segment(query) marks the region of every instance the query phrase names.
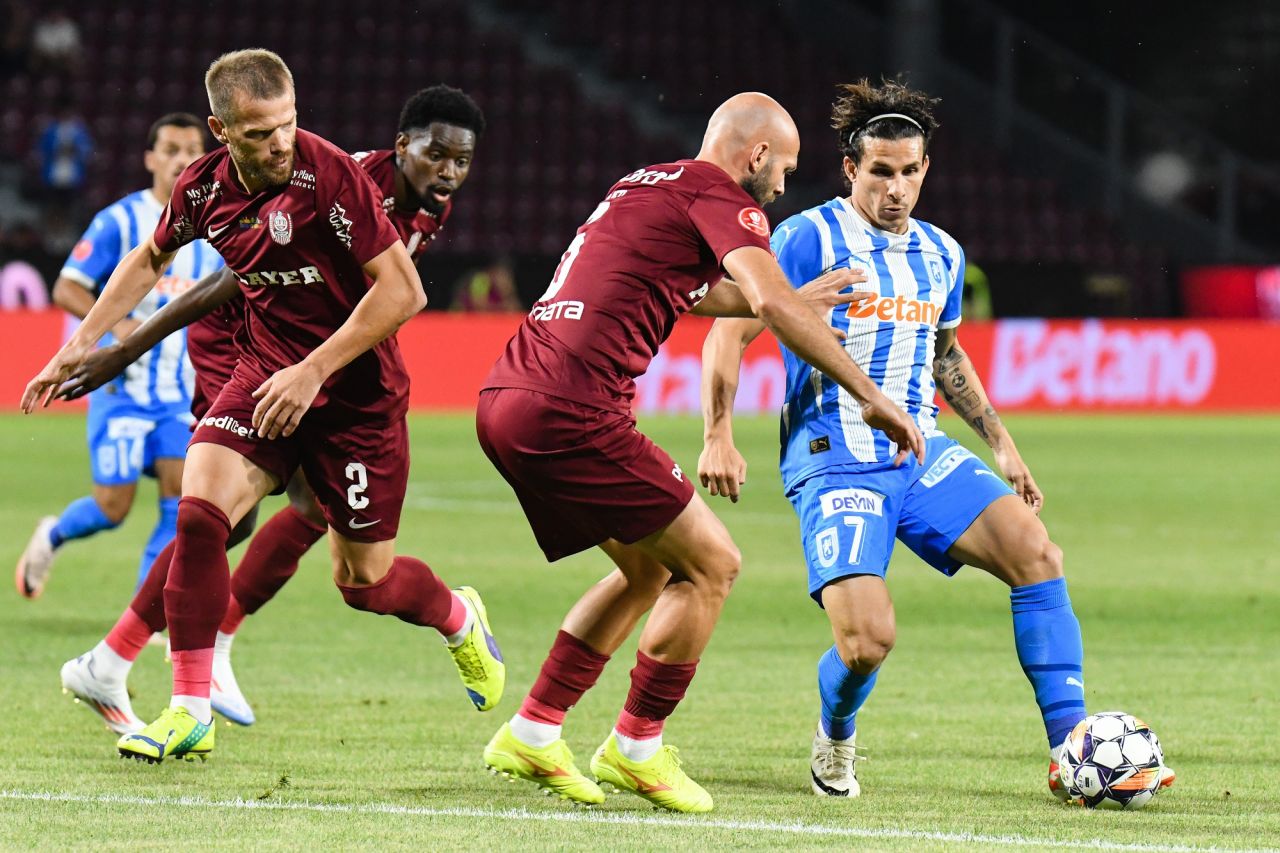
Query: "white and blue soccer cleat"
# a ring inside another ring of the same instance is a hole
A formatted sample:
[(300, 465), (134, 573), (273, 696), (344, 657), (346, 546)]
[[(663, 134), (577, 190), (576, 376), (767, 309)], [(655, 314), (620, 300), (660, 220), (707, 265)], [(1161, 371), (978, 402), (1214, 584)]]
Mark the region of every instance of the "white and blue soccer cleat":
[(229, 649), (225, 652), (214, 650), (210, 688), (210, 702), (213, 710), (232, 722), (242, 726), (249, 726), (255, 723), (256, 718), (252, 708), (244, 697), (232, 669)]

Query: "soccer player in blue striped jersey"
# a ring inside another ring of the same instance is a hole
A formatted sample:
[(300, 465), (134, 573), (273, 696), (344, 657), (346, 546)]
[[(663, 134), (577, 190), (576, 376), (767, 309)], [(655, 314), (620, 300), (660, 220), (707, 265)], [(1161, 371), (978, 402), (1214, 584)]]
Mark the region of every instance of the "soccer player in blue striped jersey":
[[(895, 641), (894, 610), (884, 579), (895, 538), (948, 577), (965, 564), (986, 570), (1010, 586), (1016, 650), (1041, 711), (1051, 750), (1050, 789), (1062, 797), (1054, 756), (1073, 726), (1085, 716), (1081, 632), (1067, 593), (1060, 551), (1037, 516), (1044, 498), (958, 341), (965, 256), (959, 244), (941, 229), (910, 217), (929, 167), (928, 142), (937, 125), (929, 96), (894, 82), (872, 85), (865, 80), (842, 86), (832, 113), (850, 193), (787, 219), (775, 229), (771, 244), (792, 285), (798, 287), (830, 270), (848, 267), (865, 271), (870, 298), (828, 310), (830, 326), (845, 335), (845, 352), (914, 420), (927, 440), (925, 460), (895, 467), (896, 445), (864, 421), (859, 405), (827, 378), (783, 347), (788, 381), (782, 419), (781, 469), (785, 491), (799, 517), (811, 597), (826, 610), (836, 640), (817, 663), (821, 711), (811, 759), (811, 790), (821, 796), (858, 796), (854, 744), (856, 714), (874, 686), (879, 668)], [(737, 499), (747, 466), (732, 442), (731, 415), (743, 349), (764, 327), (754, 319), (717, 320), (704, 346), (703, 402), (706, 438), (698, 475), (711, 492)], [(936, 428), (935, 389), (992, 448), (1002, 479), (977, 457)]]
[[(185, 330), (166, 337), (116, 379), (89, 395), (88, 436), (93, 492), (68, 504), (59, 515), (41, 519), (17, 566), (15, 581), (20, 594), (36, 599), (44, 589), (58, 548), (67, 542), (118, 526), (131, 510), (140, 474), (156, 477), (159, 491), (159, 516), (139, 563), (139, 585), (156, 557), (175, 535), (183, 466), (192, 420), (190, 411), (194, 374), (187, 352)], [(73, 315), (84, 318), (121, 258), (153, 233), (179, 173), (204, 154), (204, 122), (187, 112), (163, 115), (151, 126), (143, 163), (152, 176), (152, 186), (128, 195), (99, 212), (73, 250), (54, 284), (54, 302)], [(113, 330), (112, 337), (121, 338), (172, 298), (223, 266), (223, 259), (205, 240), (198, 240), (180, 250), (154, 290)]]

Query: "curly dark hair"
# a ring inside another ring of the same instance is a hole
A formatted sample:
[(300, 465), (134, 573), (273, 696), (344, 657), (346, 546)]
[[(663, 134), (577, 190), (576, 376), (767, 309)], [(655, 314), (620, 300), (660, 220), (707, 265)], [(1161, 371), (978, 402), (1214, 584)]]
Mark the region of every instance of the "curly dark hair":
[(418, 91), (406, 101), (401, 111), (398, 130), (404, 132), (415, 129), (424, 129), (435, 121), (472, 130), (478, 138), (483, 134), (486, 124), (483, 112), (473, 99), (461, 90), (442, 84), (438, 84)]
[[(933, 108), (940, 101), (923, 92), (911, 89), (898, 79), (882, 79), (880, 86), (873, 85), (866, 77), (856, 82), (837, 86), (838, 96), (832, 108), (832, 126), (838, 134), (837, 146), (839, 151), (856, 163), (860, 163), (864, 149), (863, 141), (868, 137), (891, 140), (922, 136), (926, 154), (929, 142), (939, 124), (933, 114)], [(870, 121), (877, 116), (894, 113), (907, 116), (911, 121), (895, 117)]]

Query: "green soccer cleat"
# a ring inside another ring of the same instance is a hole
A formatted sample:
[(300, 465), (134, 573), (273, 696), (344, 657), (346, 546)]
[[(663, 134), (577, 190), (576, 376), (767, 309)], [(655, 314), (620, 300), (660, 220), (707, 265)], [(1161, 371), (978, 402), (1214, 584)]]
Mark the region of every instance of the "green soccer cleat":
[(677, 748), (665, 744), (652, 758), (642, 762), (633, 762), (623, 756), (618, 748), (615, 736), (612, 732), (592, 758), (591, 769), (597, 780), (634, 793), (660, 808), (682, 813), (699, 813), (711, 811), (714, 803), (709, 793), (682, 771)]
[(484, 762), (491, 772), (512, 779), (518, 778), (533, 782), (543, 789), (548, 796), (558, 796), (564, 800), (587, 806), (604, 803), (604, 793), (597, 784), (579, 771), (567, 743), (562, 739), (542, 748), (534, 748), (523, 743), (515, 737), (508, 724), (504, 724), (494, 736), (484, 750)]
[(201, 723), (183, 707), (165, 709), (157, 719), (137, 733), (122, 736), (116, 744), (121, 757), (157, 764), (167, 757), (180, 758), (190, 761), (198, 758), (203, 762), (215, 746), (215, 726), (211, 723)]
[(471, 604), (476, 618), (471, 629), (461, 643), (449, 649), (471, 701), (478, 711), (488, 711), (499, 703), (505, 687), (505, 665), (499, 648), (491, 632), (485, 607), (477, 591), (470, 586), (462, 586), (453, 591)]

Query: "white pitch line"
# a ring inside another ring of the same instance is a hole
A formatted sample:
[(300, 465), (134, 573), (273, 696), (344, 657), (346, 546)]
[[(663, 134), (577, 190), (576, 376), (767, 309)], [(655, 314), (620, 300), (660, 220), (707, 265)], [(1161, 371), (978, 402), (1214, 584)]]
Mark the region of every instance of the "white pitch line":
[(629, 814), (592, 811), (532, 811), (525, 809), (486, 809), (467, 807), (430, 808), (380, 803), (358, 804), (265, 801), (261, 800), (213, 800), (196, 797), (150, 797), (108, 794), (92, 795), (40, 791), (0, 790), (0, 800), (28, 801), (137, 806), (155, 806), (355, 814), (401, 815), (419, 817), (454, 817), (543, 822), (722, 829), (797, 835), (871, 839), (921, 840), (990, 846), (994, 845), (1014, 847), (1030, 846), (1115, 851), (1168, 851), (1172, 853), (1255, 853), (1246, 849), (1182, 845), (1117, 843), (1098, 839), (1062, 840), (1013, 835), (997, 835), (890, 828), (870, 829), (801, 823)]

